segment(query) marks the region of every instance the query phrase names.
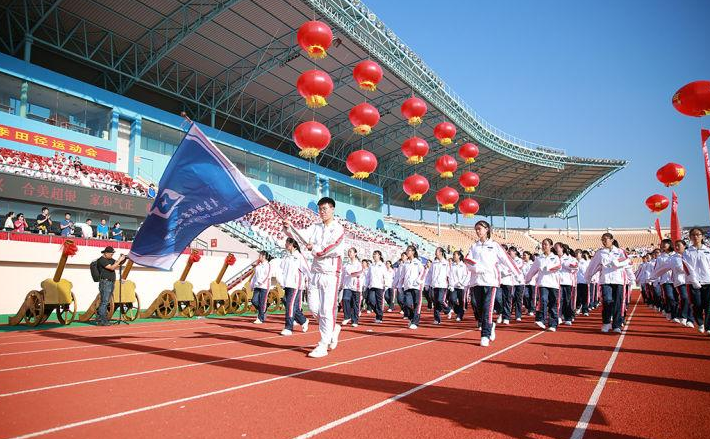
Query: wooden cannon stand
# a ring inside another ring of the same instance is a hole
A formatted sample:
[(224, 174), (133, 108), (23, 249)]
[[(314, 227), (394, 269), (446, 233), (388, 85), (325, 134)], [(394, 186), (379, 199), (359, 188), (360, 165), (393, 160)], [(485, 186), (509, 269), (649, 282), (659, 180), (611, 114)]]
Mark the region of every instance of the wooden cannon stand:
[(220, 315), (225, 315), (230, 312), (231, 306), (231, 298), (228, 292), (228, 288), (226, 283), (222, 282), (225, 273), (229, 265), (227, 261), (230, 257), (233, 258), (233, 254), (229, 253), (226, 258), (216, 279), (210, 283), (209, 290), (202, 290), (197, 293), (196, 298), (197, 305), (196, 312), (197, 315), (208, 315), (214, 312)]
[[(115, 282), (113, 295), (107, 306), (107, 316), (110, 320), (115, 312), (117, 305), (120, 313), (120, 319), (124, 321), (133, 321), (140, 315), (140, 301), (136, 291), (136, 286), (134, 282), (126, 279), (133, 266), (133, 261), (129, 259), (121, 274), (121, 278)], [(79, 317), (79, 322), (89, 322), (97, 312), (100, 302), (100, 293), (97, 296), (84, 314)]]
[[(8, 320), (8, 325), (18, 325), (23, 322), (30, 326), (37, 326), (47, 320), (56, 309), (57, 318), (60, 324), (68, 325), (77, 317), (77, 306), (76, 299), (72, 291), (72, 282), (61, 278), (67, 262), (68, 256), (63, 252), (53, 278), (41, 282), (41, 290), (33, 290), (28, 293), (18, 312)], [(73, 240), (67, 240), (64, 245), (73, 245)]]
[[(175, 316), (179, 311), (181, 316), (186, 317), (192, 317), (196, 314), (197, 306), (197, 299), (193, 291), (193, 286), (190, 282), (186, 281), (188, 275), (193, 264), (193, 258), (189, 257), (180, 279), (173, 284), (173, 290), (163, 290), (153, 302), (148, 309), (139, 314), (141, 318), (147, 318), (154, 315), (159, 318), (164, 319), (169, 319)], [(191, 255), (197, 252), (193, 250)]]

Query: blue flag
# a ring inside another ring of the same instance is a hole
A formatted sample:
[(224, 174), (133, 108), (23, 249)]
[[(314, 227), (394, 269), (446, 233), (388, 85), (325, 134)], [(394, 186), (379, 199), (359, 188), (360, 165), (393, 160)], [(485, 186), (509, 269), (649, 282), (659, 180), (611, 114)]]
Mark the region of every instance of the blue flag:
[(149, 213), (135, 237), (129, 256), (136, 264), (169, 270), (185, 248), (203, 231), (210, 226), (231, 221), (265, 205), (269, 202), (218, 148), (207, 138), (197, 126), (193, 123), (169, 162), (161, 178), (157, 195)]

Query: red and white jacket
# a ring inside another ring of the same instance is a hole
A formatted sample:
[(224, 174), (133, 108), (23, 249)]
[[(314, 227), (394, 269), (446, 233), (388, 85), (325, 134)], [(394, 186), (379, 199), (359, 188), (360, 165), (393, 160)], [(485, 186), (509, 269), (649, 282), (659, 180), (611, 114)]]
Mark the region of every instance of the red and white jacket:
[(298, 250), (294, 250), (292, 253), (288, 253), (282, 258), (280, 267), (281, 269), (280, 277), (277, 279), (283, 288), (292, 288), (297, 290), (301, 290), (305, 288), (305, 280), (310, 274), (310, 270), (307, 262), (302, 254)]
[(536, 257), (535, 260), (525, 276), (525, 282), (529, 283), (535, 275), (537, 275), (536, 286), (541, 287), (559, 289), (560, 286), (558, 273), (561, 268), (561, 262), (558, 256), (551, 252), (547, 255), (542, 254)]
[(311, 269), (312, 273), (333, 274), (338, 274), (341, 268), (342, 258), (344, 251), (344, 239), (345, 231), (343, 227), (337, 219), (333, 219), (327, 226), (321, 222), (313, 224), (300, 234), (302, 237), (313, 246), (311, 251), (313, 258)]
[(567, 285), (571, 286), (576, 284), (576, 274), (579, 264), (576, 258), (565, 254), (560, 257), (561, 264), (561, 268), (559, 272), (559, 281), (560, 285)]
[(386, 280), (386, 271), (387, 271), (385, 263), (381, 261), (377, 262), (373, 261), (370, 265), (368, 271), (369, 269), (368, 281), (369, 279), (369, 288), (384, 289)]
[(404, 265), (401, 284), (404, 290), (423, 288), (424, 278), (426, 274), (426, 269), (418, 258), (415, 258), (407, 261), (402, 265)]
[(257, 264), (254, 269), (254, 273), (251, 279), (250, 285), (252, 289), (257, 288), (264, 289), (268, 291), (270, 289), (271, 275), (271, 268), (269, 262), (264, 261)]
[(630, 260), (627, 256), (624, 251), (614, 246), (610, 248), (602, 248), (597, 251), (590, 262), (585, 275), (586, 280), (591, 281), (593, 275), (599, 271), (601, 272), (599, 280), (599, 284), (613, 284), (622, 285), (626, 284), (626, 272), (625, 267), (630, 264)]
[(343, 267), (342, 278), (341, 284), (343, 289), (346, 289), (354, 291), (361, 292), (362, 284), (362, 263), (359, 259), (350, 260), (349, 257)]
[(496, 242), (489, 238), (486, 242), (477, 241), (471, 246), (464, 260), (471, 272), (472, 284), (476, 286), (481, 286), (500, 287), (501, 277), (498, 266), (500, 264), (507, 268), (516, 275), (520, 273), (520, 271), (515, 263), (504, 249)]
[(430, 277), (430, 281), (429, 285), (433, 288), (442, 288), (446, 289), (450, 286), (449, 271), (449, 262), (445, 259), (436, 259), (436, 258), (432, 260), (432, 264), (426, 277)]

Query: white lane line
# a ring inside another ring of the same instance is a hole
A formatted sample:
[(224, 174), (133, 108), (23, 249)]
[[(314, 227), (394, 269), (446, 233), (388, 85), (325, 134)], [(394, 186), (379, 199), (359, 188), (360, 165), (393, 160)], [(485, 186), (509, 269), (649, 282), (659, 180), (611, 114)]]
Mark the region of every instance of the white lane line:
[(471, 330), (465, 330), (445, 336), (406, 346), (334, 363), (314, 368), (307, 369), (292, 373), (226, 388), (182, 398), (166, 401), (162, 403), (142, 407), (99, 417), (67, 424), (10, 438), (7, 439), (26, 439), (88, 425), (136, 414), (174, 405), (218, 395), (256, 386), (312, 373), (377, 357), (425, 345), (456, 336), (471, 332)]
[[(136, 341), (118, 341), (109, 343), (95, 344), (83, 344), (76, 346), (61, 347), (18, 352), (6, 353), (0, 354), (0, 357), (21, 355), (35, 353), (50, 352), (71, 350), (80, 349), (89, 349), (114, 346), (119, 345), (127, 345), (165, 340), (173, 340), (182, 338), (185, 336), (177, 336), (173, 337), (164, 337), (148, 339), (143, 339)], [(226, 331), (212, 332), (209, 334), (226, 334), (234, 331), (234, 329), (224, 330)], [(236, 332), (245, 332), (252, 329), (244, 329)], [(187, 335), (194, 333), (194, 330), (199, 328), (192, 328), (193, 332)]]
[[(62, 326), (50, 329), (40, 330), (34, 330), (29, 328), (24, 330), (9, 332), (5, 332), (9, 335), (3, 335), (2, 341), (20, 338), (27, 339), (46, 334), (56, 334), (69, 333), (69, 335), (76, 335), (90, 332), (95, 333), (97, 332), (108, 333), (113, 329), (109, 327), (100, 327), (88, 325), (83, 327)], [(142, 329), (146, 327), (164, 327), (182, 323), (192, 323), (187, 320), (167, 320), (163, 322), (157, 320), (153, 322), (142, 322), (134, 324), (130, 327), (138, 329)], [(21, 341), (22, 342), (0, 343), (0, 347), (6, 344), (25, 343)], [(83, 331), (80, 329), (86, 329)]]
[(601, 395), (607, 382), (608, 377), (616, 360), (636, 309), (642, 295), (639, 295), (632, 311), (622, 333), (610, 358), (604, 369), (599, 381), (588, 401), (586, 407), (581, 416), (571, 436), (571, 439), (582, 439), (584, 436)]
[(463, 366), (446, 374), (401, 393), (387, 399), (329, 423), (296, 437), (295, 439), (303, 439), (312, 437), (379, 409), (385, 406), (440, 382), (460, 373), (479, 364), (504, 353), (527, 342), (532, 339), (546, 333), (541, 331), (516, 343)]

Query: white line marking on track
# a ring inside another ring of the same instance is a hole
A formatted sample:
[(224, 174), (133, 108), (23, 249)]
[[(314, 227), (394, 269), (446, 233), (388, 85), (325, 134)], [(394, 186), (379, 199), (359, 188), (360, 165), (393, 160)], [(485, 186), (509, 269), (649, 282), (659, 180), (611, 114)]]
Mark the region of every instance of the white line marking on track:
[[(97, 423), (140, 413), (204, 398), (231, 392), (239, 390), (303, 375), (357, 362), (425, 345), (467, 333), (473, 330), (466, 330), (441, 337), (385, 351), (375, 353), (314, 368), (302, 370), (301, 371), (226, 388), (182, 398), (163, 402), (158, 404), (147, 406), (90, 419), (67, 424), (10, 438), (7, 439), (27, 439), (39, 436)], [(391, 331), (387, 333), (405, 330), (403, 328), (396, 331)]]
[(632, 311), (622, 333), (610, 358), (594, 390), (587, 403), (586, 407), (579, 420), (571, 436), (571, 439), (583, 439), (598, 402), (606, 384), (611, 371), (622, 345), (634, 314), (637, 308), (641, 295), (639, 295)]
[(379, 409), (398, 400), (438, 383), (490, 359), (506, 352), (529, 341), (530, 340), (545, 333), (541, 331), (509, 346), (463, 366), (446, 374), (403, 392), (378, 403), (324, 425), (320, 427), (298, 436), (294, 439), (303, 439), (312, 437), (343, 424)]

